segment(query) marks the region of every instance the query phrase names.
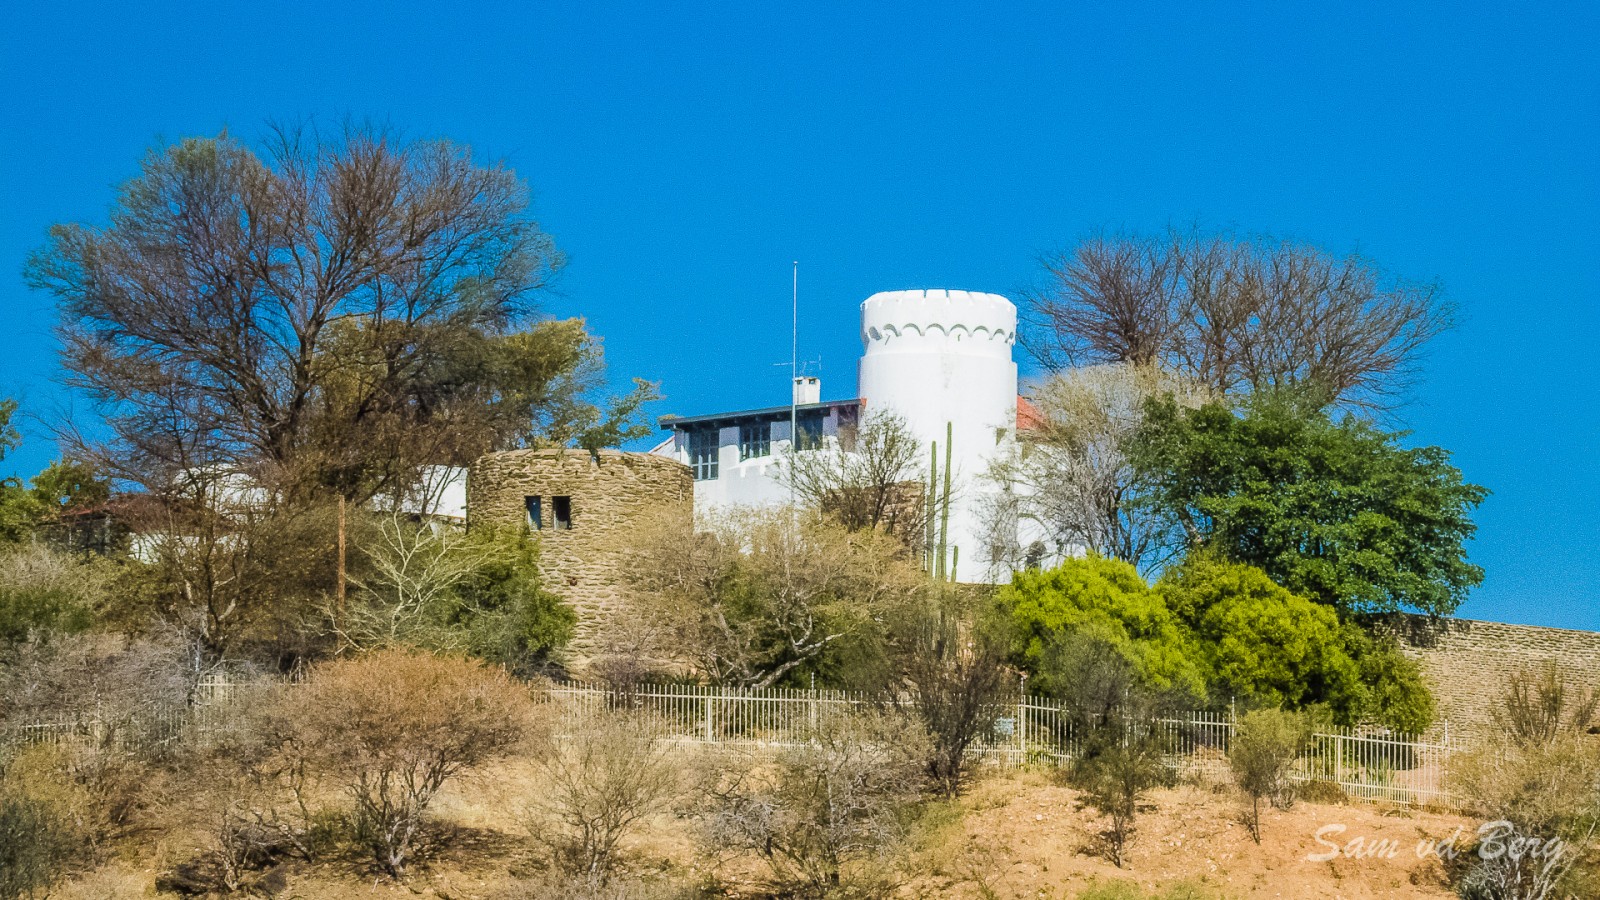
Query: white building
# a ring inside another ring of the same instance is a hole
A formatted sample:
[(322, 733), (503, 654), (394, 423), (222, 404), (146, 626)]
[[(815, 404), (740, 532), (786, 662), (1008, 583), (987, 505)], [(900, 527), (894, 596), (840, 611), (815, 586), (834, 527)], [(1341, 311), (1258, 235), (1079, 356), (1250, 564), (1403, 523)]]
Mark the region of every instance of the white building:
[[(991, 571), (981, 509), (986, 488), (982, 477), (992, 459), (1014, 440), (1019, 406), (1017, 366), (1013, 358), (1017, 313), (1010, 300), (995, 294), (950, 290), (914, 290), (876, 293), (861, 304), (860, 334), (865, 350), (859, 364), (859, 397), (823, 403), (815, 377), (796, 380), (794, 415), (802, 451), (838, 452), (837, 433), (876, 410), (892, 410), (902, 416), (925, 447), (937, 443), (939, 467), (944, 468), (948, 444), (953, 481), (947, 550), (960, 581), (1007, 577), (1007, 573)], [(663, 418), (660, 424), (674, 433), (653, 452), (676, 457), (694, 469), (696, 512), (732, 506), (788, 503), (790, 493), (777, 474), (781, 456), (791, 444), (791, 407), (787, 404), (757, 410)]]

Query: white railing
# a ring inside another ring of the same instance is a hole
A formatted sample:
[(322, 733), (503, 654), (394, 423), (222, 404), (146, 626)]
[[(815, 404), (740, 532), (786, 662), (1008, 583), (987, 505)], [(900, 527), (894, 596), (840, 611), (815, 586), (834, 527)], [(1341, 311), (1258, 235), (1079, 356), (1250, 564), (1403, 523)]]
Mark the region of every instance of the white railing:
[[(884, 702), (882, 698), (855, 692), (775, 688), (757, 691), (698, 685), (641, 685), (621, 690), (597, 685), (565, 684), (551, 688), (547, 695), (560, 704), (563, 728), (574, 727), (600, 708), (624, 706), (652, 713), (678, 738), (700, 744), (766, 747), (790, 746), (804, 740), (807, 730), (828, 710)], [(1450, 744), (1428, 742), (1412, 736), (1359, 729), (1330, 727), (1317, 731), (1292, 777), (1299, 783), (1318, 782), (1338, 787), (1349, 799), (1410, 805), (1457, 806), (1446, 789), (1449, 759), (1462, 748)], [(1063, 768), (1082, 754), (1090, 736), (1069, 708), (1052, 699), (1030, 696), (994, 706), (991, 731), (969, 751), (980, 758), (1004, 766), (1043, 765)], [(1227, 753), (1236, 723), (1231, 712), (1198, 711), (1124, 725), (1128, 736), (1152, 732), (1179, 778), (1228, 778)], [(913, 698), (898, 698), (896, 705), (914, 705)]]
[[(914, 697), (889, 698), (850, 691), (777, 688), (751, 690), (699, 685), (638, 685), (625, 688), (562, 682), (536, 690), (539, 698), (556, 706), (557, 733), (569, 733), (604, 709), (629, 708), (650, 713), (681, 741), (706, 745), (778, 748), (800, 744), (825, 714), (846, 708), (873, 705), (914, 706)], [(1361, 729), (1328, 728), (1317, 731), (1292, 777), (1300, 783), (1317, 782), (1336, 787), (1352, 800), (1458, 808), (1446, 787), (1451, 757), (1462, 750), (1459, 745)], [(1050, 698), (1027, 696), (996, 704), (986, 718), (994, 724), (969, 752), (993, 765), (1065, 767), (1081, 756), (1091, 735), (1071, 709)], [(142, 721), (105, 722), (90, 716), (71, 722), (34, 722), (11, 725), (0, 740), (42, 743), (122, 741), (136, 736), (168, 742), (209, 732), (229, 707), (246, 702), (265, 683), (212, 680), (199, 685), (192, 707), (161, 711)], [(1164, 751), (1168, 765), (1179, 778), (1223, 780), (1228, 777), (1227, 753), (1236, 724), (1232, 712), (1197, 711), (1124, 724), (1126, 737), (1152, 734)]]

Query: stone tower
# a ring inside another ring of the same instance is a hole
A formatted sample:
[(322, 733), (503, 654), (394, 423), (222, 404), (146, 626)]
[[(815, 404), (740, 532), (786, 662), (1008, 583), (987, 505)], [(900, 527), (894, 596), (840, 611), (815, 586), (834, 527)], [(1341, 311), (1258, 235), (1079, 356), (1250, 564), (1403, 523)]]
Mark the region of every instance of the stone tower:
[(522, 450), (487, 454), (469, 468), (467, 491), (468, 525), (489, 524), (505, 527), (530, 527), (539, 544), (540, 567), (546, 588), (571, 603), (580, 617), (571, 650), (579, 663), (597, 652), (596, 642), (621, 604), (619, 548), (632, 526), (662, 507), (677, 508), (686, 519), (693, 514), (693, 481), (688, 466), (666, 457), (609, 450)]

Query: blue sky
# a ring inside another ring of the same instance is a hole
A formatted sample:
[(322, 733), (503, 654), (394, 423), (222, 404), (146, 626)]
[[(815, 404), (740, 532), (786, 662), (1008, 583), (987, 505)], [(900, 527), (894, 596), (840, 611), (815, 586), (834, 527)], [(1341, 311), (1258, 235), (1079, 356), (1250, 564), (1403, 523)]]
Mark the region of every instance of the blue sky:
[[(656, 412), (695, 413), (784, 402), (791, 260), (801, 260), (801, 356), (819, 360), (825, 397), (853, 395), (859, 302), (875, 290), (939, 286), (1010, 293), (1036, 279), (1038, 256), (1101, 228), (1155, 229), (1188, 222), (1289, 235), (1341, 252), (1359, 249), (1399, 275), (1440, 281), (1465, 313), (1463, 327), (1438, 342), (1401, 421), (1417, 441), (1447, 446), (1468, 477), (1492, 488), (1471, 553), (1489, 572), (1462, 615), (1600, 630), (1600, 463), (1596, 463), (1600, 252), (1600, 14), (1596, 4), (1338, 4), (1315, 10), (1300, 4), (725, 4), (29, 3), (7, 12), (0, 51), (0, 389), (46, 417), (70, 404), (56, 387), (51, 302), (21, 284), (22, 261), (53, 221), (102, 221), (114, 190), (153, 144), (226, 128), (254, 139), (269, 119), (379, 118), (415, 136), (449, 136), (511, 163), (533, 185), (539, 218), (571, 257), (548, 311), (584, 315), (605, 339), (613, 376), (658, 378), (669, 397)], [(43, 427), (25, 421), (29, 443), (0, 468), (36, 472), (54, 453)]]

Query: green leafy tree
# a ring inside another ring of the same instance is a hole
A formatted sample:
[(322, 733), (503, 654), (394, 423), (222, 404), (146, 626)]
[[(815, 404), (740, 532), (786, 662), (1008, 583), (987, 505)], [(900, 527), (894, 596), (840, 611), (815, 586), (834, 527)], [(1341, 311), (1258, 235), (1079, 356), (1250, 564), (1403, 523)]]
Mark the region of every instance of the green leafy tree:
[[(27, 535), (37, 514), (36, 501), (16, 477), (0, 478), (0, 542), (13, 542), (21, 539)], [(21, 435), (10, 422), (17, 409), (16, 401), (0, 398), (0, 462), (20, 443)]]
[(111, 496), (111, 484), (95, 467), (73, 460), (55, 461), (30, 480), (30, 493), (51, 518), (59, 518), (62, 514), (95, 506), (106, 502)]
[(1203, 693), (1204, 676), (1196, 662), (1197, 656), (1180, 621), (1172, 615), (1161, 595), (1146, 584), (1131, 563), (1092, 556), (1068, 560), (1053, 570), (1021, 572), (997, 594), (998, 611), (1010, 635), (1012, 661), (1034, 676), (1033, 688), (1046, 693), (1065, 694), (1093, 690), (1096, 686), (1083, 677), (1085, 656), (1097, 654), (1109, 664), (1101, 673), (1130, 672), (1142, 686), (1159, 691), (1176, 690), (1198, 696)]
[(1409, 734), (1420, 734), (1434, 723), (1436, 715), (1436, 702), (1416, 661), (1404, 655), (1396, 641), (1390, 636), (1373, 636), (1356, 626), (1346, 624), (1347, 643), (1359, 667), (1363, 693), (1358, 719), (1383, 724)]
[(1403, 656), (1392, 640), (1373, 638), (1355, 624), (1341, 622), (1335, 610), (1284, 589), (1254, 566), (1222, 561), (1201, 552), (1167, 574), (1157, 587), (1174, 614), (1191, 630), (1216, 700), (1235, 698), (1249, 704), (1298, 709), (1326, 705), (1341, 722), (1373, 721), (1415, 734), (1433, 722), (1433, 699), (1415, 663)]
[(1348, 709), (1360, 692), (1360, 669), (1346, 651), (1345, 634), (1335, 611), (1276, 585), (1260, 568), (1200, 559), (1168, 575), (1160, 589), (1173, 611), (1192, 628), (1216, 693), (1267, 706), (1298, 708), (1317, 703), (1331, 703)]
[(1410, 609), (1433, 615), (1451, 614), (1483, 576), (1482, 568), (1467, 562), (1465, 544), (1477, 529), (1469, 515), (1488, 494), (1484, 488), (1467, 482), (1438, 447), (1403, 448), (1399, 438), (1351, 416), (1336, 420), (1312, 401), (1282, 395), (1255, 397), (1239, 408), (1218, 401), (1190, 410), (1168, 400), (1153, 400), (1133, 454), (1154, 485), (1145, 502), (1154, 503), (1184, 529), (1192, 546), (1203, 546), (1225, 558), (1256, 566), (1290, 591), (1347, 612), (1389, 612)]

